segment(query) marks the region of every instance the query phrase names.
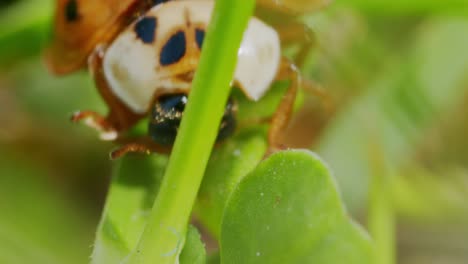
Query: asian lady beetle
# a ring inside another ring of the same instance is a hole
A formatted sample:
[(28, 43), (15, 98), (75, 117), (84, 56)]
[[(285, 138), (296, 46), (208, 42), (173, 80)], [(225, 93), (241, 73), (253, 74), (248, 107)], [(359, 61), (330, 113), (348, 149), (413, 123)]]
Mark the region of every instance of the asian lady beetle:
[[(160, 151), (173, 143), (183, 112), (193, 77), (198, 65), (206, 29), (209, 24), (214, 4), (213, 0), (122, 0), (118, 1), (58, 0), (55, 24), (55, 38), (51, 46), (46, 52), (46, 58), (49, 68), (57, 74), (65, 74), (83, 67), (88, 60), (88, 67), (94, 78), (97, 87), (110, 110), (106, 118), (93, 111), (81, 111), (74, 114), (71, 120), (76, 121), (84, 120), (89, 125), (99, 130), (104, 140), (120, 140), (123, 133), (144, 117), (149, 115), (148, 136), (141, 141), (127, 143), (110, 155), (115, 158), (130, 152), (143, 152)], [(268, 139), (271, 147), (278, 147), (278, 137), (287, 125), (300, 81), (300, 76), (295, 66), (281, 57), (280, 38), (276, 30), (253, 16), (249, 22), (239, 49), (233, 84), (241, 89), (246, 97), (254, 101), (259, 100), (264, 95), (275, 80), (287, 78), (291, 80), (290, 85), (271, 121)], [(222, 140), (234, 132), (236, 105), (231, 99), (227, 105), (220, 129), (218, 139)]]

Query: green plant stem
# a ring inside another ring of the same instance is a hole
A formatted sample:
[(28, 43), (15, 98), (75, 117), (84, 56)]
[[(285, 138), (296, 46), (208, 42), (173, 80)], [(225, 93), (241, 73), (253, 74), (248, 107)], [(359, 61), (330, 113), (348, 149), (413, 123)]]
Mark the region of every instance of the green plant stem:
[(230, 89), (230, 83), (232, 79), (236, 63), (237, 53), (243, 34), (253, 10), (255, 1), (251, 0), (232, 1), (228, 0), (217, 0), (211, 22), (208, 29), (198, 69), (195, 76), (191, 93), (169, 162), (161, 188), (155, 202), (148, 222), (137, 247), (129, 257), (128, 262), (132, 264), (141, 263), (175, 263), (183, 246), (188, 223), (192, 209), (218, 130)]
[(394, 212), (391, 199), (389, 180), (389, 170), (386, 168), (383, 153), (377, 141), (371, 141), (370, 152), (369, 151), (372, 168), (369, 203), (368, 220), (368, 225), (369, 231), (375, 243), (374, 263), (379, 264), (395, 264), (395, 227)]

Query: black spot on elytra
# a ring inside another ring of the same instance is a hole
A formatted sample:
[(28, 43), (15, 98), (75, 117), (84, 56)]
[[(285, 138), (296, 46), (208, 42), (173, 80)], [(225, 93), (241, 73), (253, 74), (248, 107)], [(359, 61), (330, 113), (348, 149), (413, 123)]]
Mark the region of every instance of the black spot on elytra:
[(173, 35), (162, 48), (160, 56), (160, 64), (163, 66), (169, 65), (177, 62), (185, 55), (186, 51), (186, 39), (185, 34), (183, 31), (179, 31)]
[(199, 49), (202, 49), (202, 45), (204, 40), (205, 35), (205, 31), (202, 29), (196, 29), (196, 35), (195, 33), (196, 40), (197, 46), (198, 44)]
[(155, 6), (159, 4), (171, 1), (172, 0), (152, 0), (153, 4), (153, 6)]
[(153, 42), (155, 38), (155, 32), (157, 24), (157, 19), (154, 17), (144, 17), (138, 21), (135, 25), (135, 26), (134, 30), (138, 38), (139, 39), (143, 42), (147, 44), (149, 44)]
[(79, 13), (78, 12), (78, 5), (77, 0), (69, 0), (65, 6), (65, 17), (67, 22), (73, 22), (77, 21), (80, 17)]

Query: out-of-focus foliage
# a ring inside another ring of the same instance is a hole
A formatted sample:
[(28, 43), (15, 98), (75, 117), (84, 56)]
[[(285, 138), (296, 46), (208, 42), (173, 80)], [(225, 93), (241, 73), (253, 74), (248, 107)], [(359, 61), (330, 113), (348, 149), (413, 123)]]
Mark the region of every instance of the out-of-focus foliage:
[(2, 0), (2, 5), (0, 11), (0, 60), (3, 64), (8, 63), (12, 63), (18, 58), (23, 58), (29, 56), (36, 56), (44, 46), (50, 29), (51, 16), (53, 0)]
[[(468, 248), (460, 245), (467, 245), (467, 227), (459, 224), (467, 221), (468, 209), (465, 202), (468, 197), (468, 180), (466, 127), (467, 121), (466, 103), (468, 83), (468, 54), (466, 50), (468, 43), (468, 19), (465, 11), (468, 4), (464, 1), (448, 1), (433, 3), (418, 1), (404, 2), (374, 1), (342, 2), (320, 15), (305, 18), (308, 24), (319, 33), (320, 50), (314, 54), (307, 71), (321, 81), (336, 96), (338, 107), (337, 112), (323, 133), (316, 147), (321, 156), (328, 162), (338, 178), (345, 200), (354, 213), (361, 214), (368, 204), (369, 183), (373, 177), (387, 177), (385, 189), (391, 193), (394, 207), (401, 232), (412, 230), (413, 236), (396, 233), (400, 252), (398, 261), (402, 263), (436, 263), (465, 263), (468, 258)], [(383, 163), (379, 170), (375, 169), (376, 156), (380, 156)], [(431, 244), (427, 242), (427, 237), (434, 234)]]
[[(312, 149), (317, 150), (337, 177), (342, 196), (353, 215), (364, 218), (368, 202), (369, 187), (373, 177), (385, 177), (397, 219), (398, 263), (468, 263), (468, 209), (466, 203), (468, 196), (468, 142), (466, 138), (468, 91), (468, 3), (464, 0), (437, 1), (337, 0), (328, 9), (316, 14), (304, 14), (302, 18), (317, 34), (318, 45), (307, 57), (303, 70), (305, 77), (318, 81), (333, 96), (335, 113), (315, 140)], [(63, 78), (51, 77), (40, 62), (39, 52), (47, 36), (52, 7), (50, 0), (18, 0), (11, 4), (0, 6), (0, 203), (0, 263), (70, 263), (70, 258), (81, 264), (87, 259), (105, 194), (110, 171), (107, 153), (111, 145), (98, 141), (95, 133), (81, 126), (73, 126), (68, 121), (69, 114), (76, 109), (93, 109), (106, 112), (88, 74), (83, 73)], [(381, 156), (382, 163), (375, 169), (375, 156)], [(295, 122), (307, 126), (303, 118)], [(213, 222), (211, 228), (216, 229), (219, 223)]]
[[(319, 147), (320, 153), (328, 160), (336, 160), (341, 163), (332, 165), (333, 169), (337, 171), (337, 175), (349, 175), (344, 186), (350, 186), (355, 192), (352, 182), (359, 182), (363, 189), (370, 174), (369, 151), (370, 145), (375, 144), (381, 145), (389, 166), (396, 168), (403, 165), (420, 154), (420, 149), (424, 144), (426, 131), (433, 128), (443, 116), (453, 112), (452, 108), (460, 105), (466, 92), (466, 76), (468, 64), (468, 54), (464, 51), (468, 42), (467, 34), (459, 34), (468, 30), (468, 21), (461, 18), (438, 18), (428, 22), (422, 22), (409, 39), (409, 50), (398, 59), (393, 56), (382, 65), (368, 69), (373, 74), (368, 87), (364, 87), (357, 97), (339, 113), (331, 125)], [(365, 192), (350, 194), (348, 201), (363, 205), (362, 201), (356, 201), (365, 197)], [(351, 160), (344, 157), (352, 153), (359, 153), (356, 158)], [(383, 54), (382, 59), (389, 55)]]
[(88, 246), (93, 240), (92, 232), (94, 228), (86, 209), (72, 202), (69, 197), (59, 189), (59, 185), (47, 179), (47, 172), (42, 165), (32, 162), (26, 161), (18, 155), (13, 156), (2, 149), (0, 153), (0, 209), (1, 213), (0, 222), (0, 263), (81, 263), (86, 262), (89, 251)]

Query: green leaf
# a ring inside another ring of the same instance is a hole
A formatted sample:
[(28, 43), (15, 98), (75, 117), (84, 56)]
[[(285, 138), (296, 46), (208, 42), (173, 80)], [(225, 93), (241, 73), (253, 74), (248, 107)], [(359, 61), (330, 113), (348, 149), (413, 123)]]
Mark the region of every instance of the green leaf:
[(145, 225), (154, 200), (157, 194), (167, 161), (167, 157), (160, 155), (154, 155), (150, 157), (134, 156), (126, 156), (119, 160), (114, 169), (114, 174), (101, 221), (98, 228), (97, 235), (92, 256), (92, 263), (118, 263), (124, 259), (136, 245)]
[(197, 229), (193, 226), (189, 226), (187, 233), (186, 241), (183, 249), (179, 258), (180, 264), (206, 264), (206, 253), (204, 244), (201, 240), (201, 236)]
[(346, 263), (371, 263), (372, 253), (372, 245), (367, 235), (348, 218), (342, 205), (333, 180), (323, 162), (312, 153), (305, 150), (296, 150), (276, 153), (262, 163), (240, 183), (230, 198), (226, 207), (221, 230), (221, 259), (223, 263), (339, 263), (346, 259)]
[(195, 211), (198, 218), (210, 232), (214, 237), (219, 238), (222, 217), (225, 205), (230, 195), (242, 178), (255, 168), (261, 160), (267, 148), (265, 136), (261, 129), (252, 129), (244, 131), (238, 135), (222, 144), (219, 148), (214, 150), (212, 157), (209, 162), (198, 196), (198, 200), (195, 207)]

